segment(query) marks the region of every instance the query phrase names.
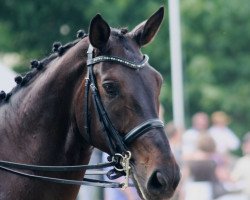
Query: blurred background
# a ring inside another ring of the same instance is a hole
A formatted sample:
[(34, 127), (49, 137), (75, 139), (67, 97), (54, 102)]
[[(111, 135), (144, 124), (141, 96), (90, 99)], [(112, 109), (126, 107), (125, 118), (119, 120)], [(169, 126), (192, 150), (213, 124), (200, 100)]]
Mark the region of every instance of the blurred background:
[[(184, 136), (189, 129), (195, 129), (192, 117), (201, 112), (207, 116), (207, 125), (205, 129), (213, 139), (217, 146), (212, 152), (222, 159), (229, 159), (226, 167), (230, 169), (223, 178), (219, 177), (220, 180), (224, 181), (225, 176), (231, 181), (231, 173), (239, 159), (246, 154), (243, 150), (243, 141), (250, 129), (250, 58), (249, 54), (250, 50), (250, 5), (248, 0), (220, 0), (216, 1), (204, 0), (180, 0), (179, 4), (182, 56), (181, 60), (182, 66), (184, 114), (184, 128), (173, 123), (174, 128), (181, 133), (177, 142), (177, 154), (180, 150), (180, 162), (185, 172), (191, 154), (184, 155), (184, 143), (192, 144), (188, 138), (186, 142)], [(58, 41), (65, 43), (75, 39), (77, 30), (82, 29), (88, 32), (89, 21), (99, 12), (113, 28), (127, 27), (131, 30), (136, 25), (146, 19), (162, 5), (166, 8), (165, 18), (160, 31), (153, 43), (141, 50), (150, 56), (150, 64), (160, 71), (164, 78), (161, 99), (164, 120), (168, 126), (173, 121), (171, 69), (170, 53), (169, 6), (167, 1), (159, 0), (146, 0), (142, 1), (128, 0), (124, 1), (110, 0), (73, 0), (69, 1), (47, 0), (1, 0), (0, 17), (0, 90), (10, 90), (11, 83), (5, 77), (13, 77), (17, 74), (21, 74), (29, 71), (29, 61), (35, 58), (40, 59), (49, 55), (51, 51), (53, 42)], [(220, 143), (228, 143), (223, 137), (213, 138), (217, 133), (212, 133), (214, 124), (214, 115), (219, 112), (224, 119), (224, 124), (236, 142), (233, 148), (229, 148), (221, 154), (218, 150)], [(195, 144), (199, 150), (198, 135), (190, 136), (198, 140)], [(186, 199), (180, 194), (176, 199)], [(190, 168), (187, 173), (190, 178)], [(179, 191), (184, 191), (184, 185)], [(200, 196), (196, 200), (202, 200)]]

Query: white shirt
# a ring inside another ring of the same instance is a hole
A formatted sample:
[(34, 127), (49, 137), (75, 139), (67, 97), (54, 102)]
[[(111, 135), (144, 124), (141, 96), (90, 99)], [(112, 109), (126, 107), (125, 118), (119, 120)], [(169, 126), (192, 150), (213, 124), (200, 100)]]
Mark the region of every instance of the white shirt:
[(182, 146), (182, 150), (183, 154), (188, 155), (192, 154), (193, 153), (197, 150), (197, 144), (198, 138), (200, 134), (201, 133), (197, 130), (193, 128), (190, 129), (189, 129), (183, 134), (182, 143), (183, 143)]
[(240, 143), (239, 139), (236, 136), (228, 127), (212, 126), (208, 131), (211, 136), (214, 140), (216, 144), (216, 148), (219, 153), (223, 154), (227, 153), (232, 150), (236, 150), (239, 147)]
[(242, 157), (237, 161), (232, 173), (232, 177), (237, 181), (239, 181), (243, 183), (243, 189), (244, 193), (248, 195), (248, 198), (250, 198), (250, 164), (250, 155), (246, 155)]

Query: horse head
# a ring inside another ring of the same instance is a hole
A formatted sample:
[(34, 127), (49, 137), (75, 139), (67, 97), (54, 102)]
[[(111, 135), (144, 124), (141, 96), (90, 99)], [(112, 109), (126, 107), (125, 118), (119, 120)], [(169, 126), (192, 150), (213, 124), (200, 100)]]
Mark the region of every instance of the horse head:
[[(76, 120), (80, 131), (86, 142), (103, 151), (112, 155), (116, 151), (122, 154), (124, 150), (131, 152), (131, 156), (130, 164), (132, 168), (131, 173), (135, 184), (140, 195), (143, 199), (154, 200), (167, 199), (171, 197), (178, 184), (180, 177), (179, 168), (172, 154), (166, 135), (159, 119), (159, 96), (163, 80), (161, 76), (147, 61), (147, 56), (142, 54), (140, 48), (151, 42), (158, 30), (163, 19), (164, 9), (160, 8), (157, 12), (152, 15), (149, 19), (137, 26), (130, 32), (126, 29), (117, 29), (111, 28), (105, 20), (98, 14), (91, 20), (89, 31), (89, 54), (91, 54), (89, 61), (90, 70), (85, 81), (85, 86), (88, 78), (92, 79), (92, 88), (89, 93), (98, 93), (93, 96), (99, 96), (97, 100), (89, 95), (85, 95), (85, 101), (89, 102), (86, 109), (82, 109), (82, 98), (78, 98), (76, 113)], [(83, 116), (88, 119), (83, 122)], [(86, 116), (86, 110), (89, 110)]]
[[(163, 127), (163, 123), (159, 118), (159, 96), (163, 80), (159, 72), (149, 65), (148, 56), (141, 53), (141, 47), (151, 42), (158, 30), (163, 19), (165, 9), (161, 8), (148, 19), (137, 26), (130, 32), (126, 29), (112, 29), (103, 18), (98, 14), (91, 20), (88, 37), (81, 32), (78, 34), (80, 39), (62, 46), (58, 43), (54, 44), (53, 53), (42, 61), (31, 61), (32, 69), (23, 77), (15, 78), (17, 85), (9, 94), (0, 93), (0, 131), (1, 135), (0, 144), (0, 199), (40, 199), (75, 199), (79, 188), (75, 186), (63, 186), (56, 183), (78, 184), (83, 177), (86, 167), (80, 166), (82, 170), (66, 170), (66, 168), (72, 169), (73, 165), (88, 164), (92, 149), (95, 147), (111, 155), (116, 168), (113, 179), (121, 169), (123, 175), (131, 175), (135, 185), (142, 199), (153, 200), (162, 200), (170, 198), (178, 184), (180, 177), (180, 172), (172, 153)], [(26, 170), (31, 173), (26, 174), (22, 171), (14, 170), (18, 165), (20, 170)], [(47, 182), (29, 179), (28, 178), (47, 180)], [(58, 169), (71, 172), (63, 173), (57, 171)], [(56, 171), (44, 172), (52, 168)], [(33, 164), (27, 166), (19, 163)]]

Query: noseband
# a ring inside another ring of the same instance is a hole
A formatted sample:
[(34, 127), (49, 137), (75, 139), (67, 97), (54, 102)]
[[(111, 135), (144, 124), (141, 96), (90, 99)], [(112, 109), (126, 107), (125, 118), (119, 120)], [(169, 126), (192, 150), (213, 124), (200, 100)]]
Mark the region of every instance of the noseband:
[[(152, 129), (159, 128), (163, 128), (164, 126), (163, 122), (157, 118), (147, 120), (134, 128), (123, 136), (124, 134), (120, 133), (113, 125), (104, 107), (97, 87), (96, 80), (93, 70), (94, 65), (101, 62), (115, 62), (127, 67), (137, 70), (143, 68), (148, 61), (148, 56), (145, 54), (141, 63), (137, 63), (126, 60), (122, 58), (111, 56), (103, 56), (93, 57), (93, 48), (90, 43), (87, 53), (88, 54), (87, 65), (87, 74), (85, 80), (84, 114), (84, 126), (87, 139), (91, 145), (91, 135), (90, 124), (91, 122), (89, 114), (89, 90), (91, 89), (92, 98), (101, 123), (106, 135), (109, 148), (111, 153), (109, 162), (93, 165), (58, 166), (45, 166), (24, 164), (0, 160), (0, 169), (20, 176), (62, 184), (81, 185), (85, 185), (101, 187), (122, 188), (126, 188), (128, 185), (128, 179), (130, 172), (130, 164), (131, 152), (129, 151), (127, 146), (131, 144), (135, 140)], [(123, 175), (125, 176), (125, 182), (121, 183), (91, 179), (84, 178), (83, 181), (56, 178), (36, 175), (18, 171), (21, 170), (44, 171), (65, 171), (75, 171), (91, 169), (99, 169), (104, 168), (114, 166), (114, 169), (110, 170), (106, 175), (111, 179), (115, 179)]]

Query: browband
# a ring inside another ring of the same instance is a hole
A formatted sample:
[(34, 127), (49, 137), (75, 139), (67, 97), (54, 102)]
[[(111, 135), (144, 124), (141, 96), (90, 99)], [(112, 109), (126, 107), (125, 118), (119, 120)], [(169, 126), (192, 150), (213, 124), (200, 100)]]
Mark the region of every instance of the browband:
[(119, 57), (113, 56), (100, 56), (90, 59), (88, 59), (87, 64), (88, 66), (91, 65), (98, 63), (107, 61), (116, 62), (120, 63), (134, 69), (138, 69), (143, 68), (146, 63), (148, 62), (149, 58), (145, 53), (143, 56), (143, 61), (142, 59), (141, 63), (136, 63)]

